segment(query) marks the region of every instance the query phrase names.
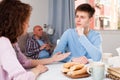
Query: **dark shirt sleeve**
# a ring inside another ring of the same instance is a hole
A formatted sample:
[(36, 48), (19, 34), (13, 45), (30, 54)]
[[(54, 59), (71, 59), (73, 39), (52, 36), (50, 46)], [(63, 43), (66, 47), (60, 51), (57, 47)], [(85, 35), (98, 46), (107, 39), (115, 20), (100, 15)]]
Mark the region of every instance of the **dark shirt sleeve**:
[(34, 55), (39, 54), (40, 50), (39, 48), (40, 48), (39, 44), (36, 42), (37, 41), (31, 38), (29, 38), (27, 39), (26, 50), (26, 54), (29, 58), (30, 57)]

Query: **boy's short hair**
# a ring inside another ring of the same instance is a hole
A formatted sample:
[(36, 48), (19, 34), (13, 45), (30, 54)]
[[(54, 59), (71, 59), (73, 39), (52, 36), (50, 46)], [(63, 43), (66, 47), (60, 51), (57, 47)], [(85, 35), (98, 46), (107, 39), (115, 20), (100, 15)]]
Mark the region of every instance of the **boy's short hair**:
[(82, 11), (90, 13), (89, 14), (89, 18), (90, 18), (94, 15), (95, 11), (95, 10), (90, 4), (86, 3), (80, 5), (76, 8), (75, 13), (76, 16), (77, 11)]

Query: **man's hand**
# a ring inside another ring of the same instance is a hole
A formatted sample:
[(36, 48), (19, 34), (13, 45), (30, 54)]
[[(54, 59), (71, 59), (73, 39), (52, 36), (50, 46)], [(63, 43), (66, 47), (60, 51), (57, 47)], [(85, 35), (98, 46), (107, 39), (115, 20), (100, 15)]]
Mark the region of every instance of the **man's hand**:
[(48, 44), (45, 44), (41, 46), (40, 49), (41, 50), (45, 49), (46, 48)]
[(53, 61), (55, 62), (60, 61), (68, 57), (71, 53), (69, 52), (63, 54), (60, 52), (57, 53), (52, 56)]
[(84, 56), (82, 56), (78, 58), (73, 58), (72, 60), (73, 62), (77, 62), (83, 64), (87, 64), (88, 63), (88, 59)]
[(45, 48), (46, 50), (50, 50), (50, 45), (48, 43)]
[(50, 45), (49, 44), (45, 44), (41, 46), (40, 49), (40, 50), (47, 49), (45, 50), (50, 50)]

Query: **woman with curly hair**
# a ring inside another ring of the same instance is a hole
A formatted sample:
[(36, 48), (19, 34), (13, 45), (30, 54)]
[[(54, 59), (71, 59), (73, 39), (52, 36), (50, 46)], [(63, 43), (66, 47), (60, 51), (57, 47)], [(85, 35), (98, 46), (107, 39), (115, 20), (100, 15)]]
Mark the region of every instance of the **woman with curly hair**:
[(20, 63), (16, 55), (16, 53), (12, 45), (13, 43), (17, 42), (17, 38), (25, 32), (26, 32), (29, 20), (29, 19), (31, 12), (32, 9), (30, 5), (28, 4), (23, 3), (18, 0), (2, 0), (0, 3), (0, 45), (1, 43), (0, 50), (0, 80), (35, 80), (38, 74), (42, 73), (43, 72), (47, 71), (47, 68), (45, 66), (41, 65), (39, 65), (29, 71), (26, 71)]
[[(19, 46), (18, 48), (17, 40), (20, 36), (26, 33), (28, 27), (29, 21), (30, 16), (32, 8), (29, 4), (23, 3), (19, 0), (4, 0), (0, 1), (0, 80), (35, 80), (37, 76), (41, 73), (42, 73), (48, 70), (43, 64), (49, 64), (54, 62), (59, 61), (69, 56), (69, 53), (65, 54), (67, 55), (56, 53), (58, 54), (54, 55), (50, 58), (38, 60), (28, 59), (24, 56), (20, 50)], [(25, 68), (33, 68), (29, 71), (26, 71)]]

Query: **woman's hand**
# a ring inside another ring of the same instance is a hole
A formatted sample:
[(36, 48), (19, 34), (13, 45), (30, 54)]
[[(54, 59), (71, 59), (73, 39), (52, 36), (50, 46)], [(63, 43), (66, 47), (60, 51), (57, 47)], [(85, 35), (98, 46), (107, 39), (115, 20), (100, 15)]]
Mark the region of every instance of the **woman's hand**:
[(73, 58), (72, 60), (73, 62), (77, 62), (83, 64), (87, 64), (88, 63), (88, 59), (84, 56), (82, 56), (78, 58)]
[(47, 71), (49, 69), (43, 65), (39, 65), (41, 64), (37, 65), (35, 68), (34, 67), (31, 71), (37, 76), (42, 73)]
[(70, 52), (65, 53), (63, 54), (60, 52), (57, 53), (52, 56), (53, 61), (55, 62), (60, 61), (66, 58), (70, 55)]

